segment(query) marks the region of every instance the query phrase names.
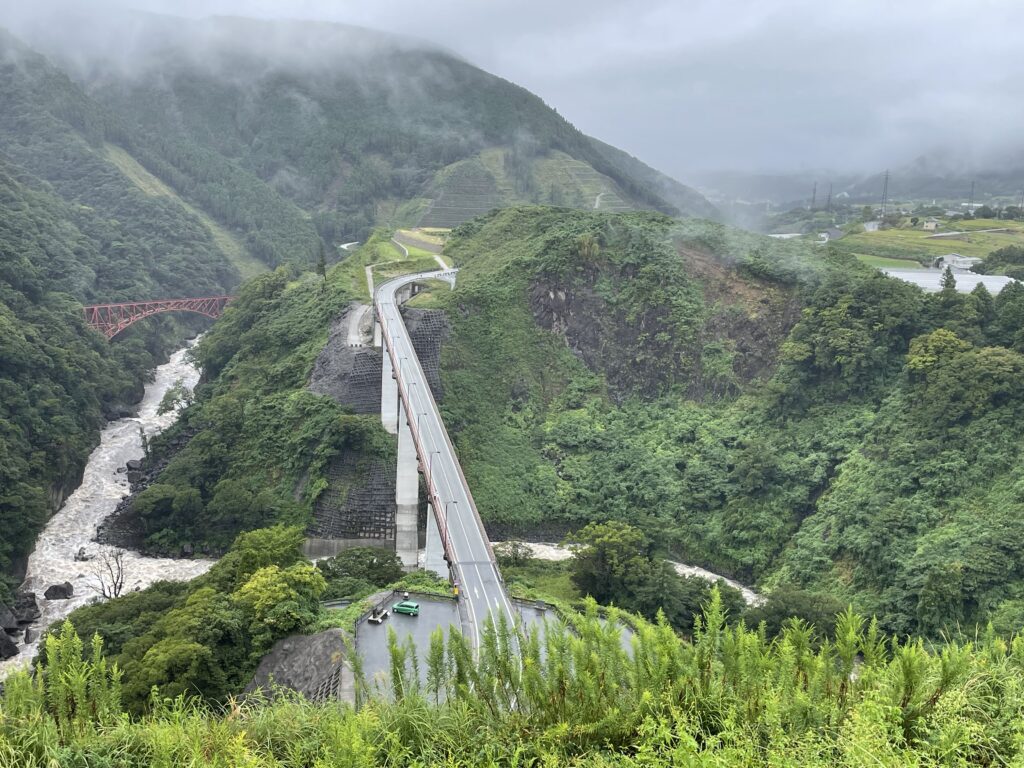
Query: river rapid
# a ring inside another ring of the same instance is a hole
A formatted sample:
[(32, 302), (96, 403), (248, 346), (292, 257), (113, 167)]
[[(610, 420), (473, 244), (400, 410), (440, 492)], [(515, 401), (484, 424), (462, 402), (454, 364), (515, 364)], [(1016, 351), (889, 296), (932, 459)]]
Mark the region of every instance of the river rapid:
[[(29, 559), (23, 589), (35, 592), (42, 615), (31, 627), (37, 636), (49, 625), (64, 618), (75, 609), (97, 598), (102, 554), (116, 551), (116, 547), (99, 544), (93, 540), (99, 524), (114, 511), (120, 500), (130, 493), (125, 470), (126, 461), (143, 458), (142, 431), (149, 438), (170, 426), (178, 417), (177, 411), (158, 415), (158, 407), (166, 391), (179, 380), (190, 389), (199, 381), (199, 371), (186, 359), (187, 347), (172, 354), (169, 362), (156, 368), (154, 381), (147, 386), (136, 417), (112, 421), (102, 430), (100, 443), (90, 456), (81, 483), (43, 530)], [(124, 551), (124, 593), (144, 588), (159, 580), (187, 580), (206, 572), (213, 564), (213, 560), (153, 558), (131, 551)], [(19, 655), (0, 663), (0, 680), (15, 669), (26, 667), (36, 654), (38, 640), (21, 646)], [(65, 582), (73, 584), (74, 596), (66, 600), (45, 600), (43, 594), (48, 586)], [(92, 559), (84, 562), (76, 561), (75, 556), (82, 547)]]

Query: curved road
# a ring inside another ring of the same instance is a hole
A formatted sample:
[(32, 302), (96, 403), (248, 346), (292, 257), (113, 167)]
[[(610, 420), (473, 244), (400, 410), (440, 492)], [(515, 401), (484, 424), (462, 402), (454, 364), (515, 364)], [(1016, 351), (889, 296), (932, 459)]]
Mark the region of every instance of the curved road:
[(399, 291), (414, 282), (426, 279), (441, 279), (453, 283), (456, 270), (439, 270), (398, 277), (382, 284), (375, 291), (374, 302), (385, 353), (390, 355), (404, 411), (409, 414), (409, 423), (446, 554), (459, 585), (460, 600), (465, 607), (469, 638), (475, 647), (479, 647), (481, 631), (488, 616), (497, 624), (503, 615), (511, 629), (517, 626), (517, 614), (508, 597), (497, 567), (492, 549), (468, 485), (399, 311)]

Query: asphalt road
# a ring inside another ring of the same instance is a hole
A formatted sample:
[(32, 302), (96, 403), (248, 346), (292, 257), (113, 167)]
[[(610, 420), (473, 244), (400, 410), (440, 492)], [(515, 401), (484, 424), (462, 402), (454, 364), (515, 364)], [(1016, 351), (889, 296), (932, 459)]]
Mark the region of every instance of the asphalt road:
[(381, 284), (375, 291), (375, 308), (381, 325), (385, 354), (391, 355), (401, 397), (410, 415), (410, 424), (433, 507), (438, 518), (438, 526), (452, 565), (466, 613), (466, 633), (474, 646), (479, 647), (480, 635), (488, 615), (497, 623), (502, 615), (511, 627), (516, 627), (518, 616), (505, 591), (484, 527), (399, 310), (397, 291), (418, 280), (453, 277), (453, 270), (439, 271), (402, 276)]

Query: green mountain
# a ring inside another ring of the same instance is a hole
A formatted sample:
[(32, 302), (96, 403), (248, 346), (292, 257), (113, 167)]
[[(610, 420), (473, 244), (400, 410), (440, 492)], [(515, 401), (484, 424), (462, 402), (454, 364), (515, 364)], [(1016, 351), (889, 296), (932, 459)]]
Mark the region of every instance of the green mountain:
[(5, 532), (0, 543), (0, 574), (17, 573), (48, 515), (77, 484), (86, 458), (96, 443), (103, 420), (139, 398), (147, 371), (185, 336), (202, 326), (186, 318), (161, 317), (127, 330), (113, 346), (83, 325), (82, 303), (223, 293), (239, 282), (238, 274), (202, 219), (174, 200), (145, 192), (120, 169), (106, 141), (115, 120), (60, 71), (5, 33), (0, 32), (0, 237), (0, 381), (0, 522)]
[(1021, 336), (1024, 290), (1012, 286), (994, 298), (983, 291), (929, 295), (856, 264), (851, 257), (757, 237), (700, 221), (680, 223), (652, 214), (617, 215), (515, 208), (477, 220), (458, 229), (445, 251), (461, 269), (457, 289), (432, 298), (453, 326), (441, 362), (447, 420), (483, 517), (495, 531), (505, 534), (557, 536), (591, 521), (616, 519), (638, 525), (679, 561), (695, 562), (768, 588), (795, 587), (831, 595), (879, 618), (891, 631), (933, 635), (992, 619), (1004, 632), (1019, 628), (1024, 582), (1024, 531), (1017, 489), (1024, 439)]
[[(497, 206), (528, 202), (617, 210), (647, 208), (683, 215), (714, 215), (714, 209), (696, 193), (610, 147), (585, 136), (533, 94), (424, 43), (342, 25), (221, 18), (194, 21), (139, 14), (105, 31), (93, 53), (76, 46), (77, 58), (66, 63), (96, 99), (122, 118), (130, 131), (122, 143), (148, 169), (232, 229), (269, 210), (280, 220), (264, 226), (266, 240), (252, 243), (257, 255), (272, 264), (285, 260), (284, 250), (305, 248), (298, 221), (286, 222), (286, 212), (270, 205), (269, 196), (284, 197), (305, 212), (328, 242), (365, 239), (374, 224), (453, 226)], [(122, 56), (107, 47), (119, 34), (132, 40)], [(68, 59), (46, 35), (40, 38), (57, 60)], [(239, 199), (238, 186), (263, 196), (258, 200)], [(99, 34), (85, 17), (81, 38)]]
[[(196, 22), (139, 14), (114, 14), (99, 28), (95, 16), (67, 6), (39, 38), (51, 60), (0, 30), (0, 169), (4, 184), (2, 253), (3, 307), (33, 354), (52, 355), (42, 340), (49, 333), (75, 333), (76, 342), (101, 361), (120, 361), (122, 374), (93, 370), (78, 383), (90, 393), (84, 396), (47, 365), (0, 365), (0, 380), (15, 393), (0, 406), (6, 478), (4, 517), (15, 521), (0, 553), (0, 573), (21, 561), (42, 521), (74, 485), (103, 418), (137, 397), (144, 370), (184, 336), (203, 326), (197, 318), (161, 316), (128, 331), (110, 349), (96, 344), (75, 315), (75, 303), (222, 294), (271, 266), (313, 263), (324, 245), (365, 238), (379, 221), (452, 225), (493, 207), (531, 199), (626, 210), (638, 206), (676, 212), (681, 184), (671, 187), (674, 202), (660, 195), (649, 169), (584, 136), (531, 94), (443, 52), (366, 30), (314, 24), (268, 24), (236, 18)], [(60, 316), (37, 314), (58, 294), (65, 307)], [(48, 430), (64, 431), (63, 416), (71, 419), (66, 441), (51, 439)], [(713, 213), (697, 196), (690, 213)], [(73, 29), (75, 46), (59, 35)]]

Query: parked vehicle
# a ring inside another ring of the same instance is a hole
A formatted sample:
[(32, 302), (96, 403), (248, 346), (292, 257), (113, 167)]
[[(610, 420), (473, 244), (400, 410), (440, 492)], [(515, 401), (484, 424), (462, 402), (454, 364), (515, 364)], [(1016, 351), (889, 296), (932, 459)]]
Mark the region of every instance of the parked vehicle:
[(419, 603), (409, 600), (403, 600), (393, 606), (392, 611), (397, 614), (406, 614), (412, 616), (418, 616), (420, 608)]

